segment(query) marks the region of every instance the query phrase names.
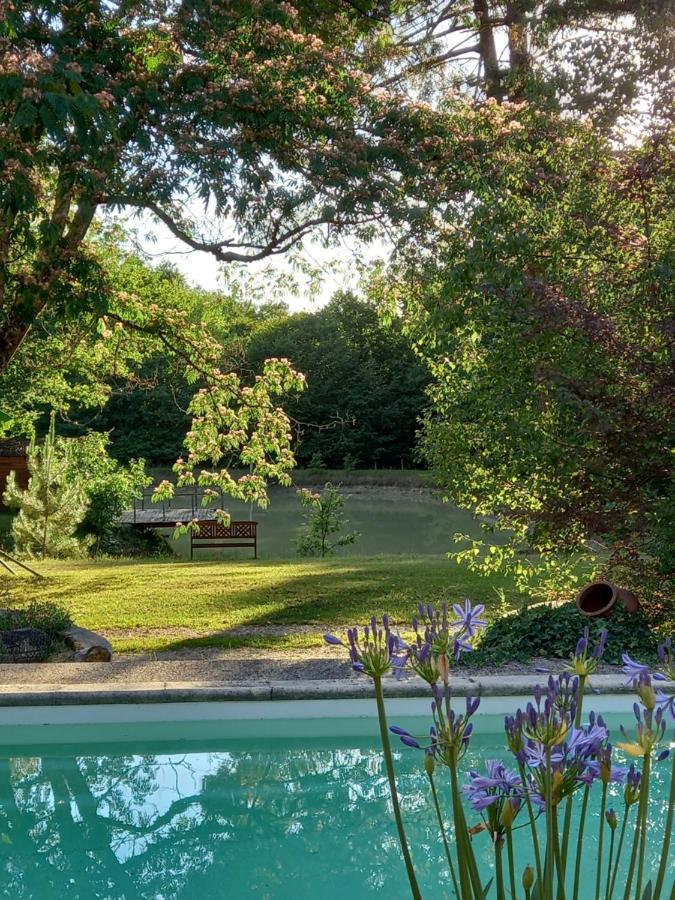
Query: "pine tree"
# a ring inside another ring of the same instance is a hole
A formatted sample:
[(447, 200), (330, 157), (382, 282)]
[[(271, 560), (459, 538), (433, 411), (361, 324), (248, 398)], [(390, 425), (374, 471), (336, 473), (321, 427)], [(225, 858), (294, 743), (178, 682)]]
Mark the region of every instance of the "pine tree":
[(29, 482), (25, 490), (18, 486), (14, 472), (9, 474), (3, 499), (6, 505), (20, 510), (12, 523), (12, 535), (17, 552), (32, 557), (69, 557), (81, 555), (86, 543), (75, 533), (87, 513), (88, 503), (83, 487), (72, 479), (71, 451), (67, 443), (57, 441), (55, 433), (55, 421), (52, 413), (48, 434), (40, 445), (33, 439), (28, 449)]

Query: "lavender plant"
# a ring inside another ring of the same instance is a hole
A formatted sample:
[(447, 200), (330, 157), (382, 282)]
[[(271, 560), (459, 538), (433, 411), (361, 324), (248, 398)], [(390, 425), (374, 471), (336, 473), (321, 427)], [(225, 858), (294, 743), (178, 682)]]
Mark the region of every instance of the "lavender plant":
[[(421, 897), (399, 801), (389, 734), (394, 734), (405, 745), (422, 751), (433, 809), (445, 853), (453, 896), (462, 900), (485, 900), (489, 896), (547, 900), (657, 900), (674, 895), (675, 885), (666, 886), (675, 807), (675, 756), (666, 745), (667, 720), (675, 720), (675, 698), (653, 684), (675, 680), (675, 661), (670, 638), (659, 647), (659, 667), (656, 672), (625, 654), (623, 669), (636, 694), (634, 735), (621, 726), (623, 740), (616, 747), (637, 760), (628, 767), (617, 765), (606, 721), (590, 709), (584, 717), (585, 693), (598, 666), (608, 640), (606, 631), (591, 648), (587, 628), (564, 670), (535, 688), (532, 701), (505, 718), (506, 746), (514, 761), (512, 768), (499, 760), (489, 760), (484, 772), (468, 771), (468, 780), (461, 784), (463, 761), (472, 738), (480, 698), (467, 695), (461, 707), (452, 692), (452, 664), (472, 649), (476, 636), (485, 625), (482, 606), (463, 605), (421, 606), (412, 621), (412, 638), (408, 643), (393, 631), (386, 615), (380, 626), (374, 618), (360, 635), (356, 628), (348, 630), (346, 643), (334, 635), (325, 635), (326, 642), (347, 647), (354, 670), (372, 678), (395, 820), (413, 898)], [(424, 738), (387, 722), (381, 678), (392, 670), (399, 678), (407, 665), (430, 686), (432, 725)], [(672, 756), (673, 766), (658, 872), (646, 872), (646, 837), (652, 767)], [(489, 836), (494, 854), (495, 879), (485, 883), (475, 857), (474, 838), (483, 831)], [(597, 827), (592, 885), (581, 881), (582, 856), (588, 857), (587, 827)], [(447, 774), (454, 848), (450, 843), (437, 782), (439, 769)], [(532, 858), (524, 864), (515, 858), (513, 832), (521, 828), (530, 830)], [(600, 814), (595, 823), (587, 823), (591, 790), (600, 791)], [(623, 787), (623, 809), (607, 808), (611, 785)], [(578, 825), (572, 835), (572, 810), (580, 802)], [(623, 886), (620, 881), (620, 862), (628, 858), (628, 868)], [(469, 828), (467, 809), (480, 820)]]

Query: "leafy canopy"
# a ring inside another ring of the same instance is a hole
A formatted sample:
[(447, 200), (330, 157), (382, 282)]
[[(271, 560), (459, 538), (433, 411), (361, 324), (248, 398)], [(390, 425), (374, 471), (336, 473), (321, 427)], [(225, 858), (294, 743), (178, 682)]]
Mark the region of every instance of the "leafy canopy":
[(486, 154), (473, 170), (465, 167), (466, 193), (427, 236), (412, 243), (390, 272), (375, 277), (371, 289), (402, 314), (412, 341), (433, 372), (422, 449), (451, 499), (513, 534), (506, 546), (489, 548), (474, 542), (459, 557), (485, 571), (511, 570), (526, 587), (537, 582), (543, 591), (570, 589), (582, 575), (579, 557), (595, 557), (595, 571), (612, 573), (641, 594), (665, 601), (671, 594), (673, 522), (672, 507), (672, 333), (675, 170), (666, 135), (619, 153), (589, 127), (504, 104), (490, 120), (483, 115)]

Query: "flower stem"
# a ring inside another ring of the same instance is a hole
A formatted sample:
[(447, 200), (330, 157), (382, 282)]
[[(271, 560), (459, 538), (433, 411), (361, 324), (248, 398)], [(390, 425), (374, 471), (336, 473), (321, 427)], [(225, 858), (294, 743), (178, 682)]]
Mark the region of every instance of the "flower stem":
[(535, 854), (535, 863), (538, 883), (543, 886), (543, 874), (540, 849), (535, 817), (529, 792), (526, 787), (527, 782), (525, 769), (523, 764), (519, 762), (519, 771), (524, 790), (525, 798), (530, 824)]
[(611, 900), (613, 894), (619, 867), (626, 829), (631, 807), (626, 804), (625, 808), (615, 862), (608, 894), (607, 900)]
[(554, 867), (553, 846), (553, 817), (552, 794), (552, 777), (551, 750), (550, 746), (546, 746), (546, 832), (547, 836), (546, 847), (546, 885), (544, 895), (545, 900), (553, 900), (553, 871)]
[(399, 840), (404, 859), (411, 891), (414, 900), (423, 900), (417, 881), (411, 857), (405, 832), (398, 797), (394, 768), (388, 731), (381, 678), (373, 677), (376, 699), (381, 740), (392, 802)]
[(638, 870), (636, 888), (636, 898), (640, 900), (641, 896), (645, 857), (649, 792), (649, 781), (651, 757), (646, 754), (644, 764), (643, 778), (644, 796), (644, 804), (641, 796), (641, 813), (642, 817), (640, 839), (640, 844)]
[(648, 783), (650, 758), (646, 753), (644, 760), (639, 802), (629, 868), (623, 898), (629, 900), (630, 896), (638, 853), (643, 817), (644, 809), (646, 805), (648, 794)]
[(603, 853), (603, 849), (605, 825), (605, 816), (607, 792), (607, 783), (603, 780), (601, 800), (601, 807), (599, 821), (599, 828), (596, 875), (595, 900), (599, 900), (600, 894), (602, 875)]
[(556, 806), (553, 811), (553, 825), (554, 847), (555, 864), (557, 873), (558, 883), (557, 896), (558, 900), (565, 900), (565, 876), (561, 853), (558, 819), (558, 811)]
[(447, 838), (433, 775), (428, 775), (434, 805), (447, 859), (455, 896), (461, 900), (461, 896), (455, 872), (450, 849)]
[(494, 842), (495, 852), (496, 874), (496, 882), (497, 900), (506, 900), (504, 887), (503, 866), (502, 851), (503, 853), (503, 842), (501, 838), (499, 838)]
[(512, 899), (515, 900), (516, 896), (515, 868), (512, 833), (511, 827), (506, 832), (507, 852), (509, 872), (509, 880)]
[[(467, 826), (461, 801), (456, 766), (457, 761), (454, 757), (449, 768), (450, 772), (453, 803), (453, 812), (456, 838), (458, 849), (458, 862), (460, 866), (460, 881), (462, 885), (462, 900), (470, 900), (474, 897), (478, 900), (482, 900), (483, 892), (473, 852), (469, 838)], [(462, 880), (462, 870), (464, 870), (465, 881)]]
[(673, 822), (675, 807), (675, 750), (672, 751), (672, 762), (671, 781), (667, 816), (661, 855), (661, 859), (655, 886), (653, 900), (658, 900), (663, 887), (666, 871), (667, 862), (669, 858), (670, 841), (672, 836)]
[[(563, 831), (562, 844), (562, 855), (563, 867), (566, 869), (569, 844), (569, 840), (574, 799), (574, 792), (568, 796), (566, 803)], [(581, 722), (585, 687), (587, 676), (579, 675), (578, 702), (575, 717), (574, 725), (577, 730), (580, 726)]]
[(607, 873), (605, 896), (605, 900), (608, 900), (609, 896), (611, 874), (612, 870), (612, 865), (614, 857), (615, 829), (611, 829), (610, 845), (610, 849)]
[(575, 862), (575, 868), (573, 892), (572, 897), (576, 899), (579, 895), (579, 889), (581, 862), (582, 846), (585, 823), (590, 792), (590, 788), (587, 784), (584, 790), (582, 803), (577, 842), (577, 846)]

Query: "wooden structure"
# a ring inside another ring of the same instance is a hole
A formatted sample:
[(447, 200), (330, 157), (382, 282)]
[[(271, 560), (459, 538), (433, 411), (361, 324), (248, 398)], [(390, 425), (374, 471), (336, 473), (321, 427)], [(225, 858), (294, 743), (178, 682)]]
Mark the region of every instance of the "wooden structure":
[(7, 508), (3, 505), (2, 499), (5, 489), (7, 478), (11, 471), (15, 471), (19, 486), (23, 488), (27, 487), (29, 476), (27, 460), (27, 441), (20, 439), (0, 440), (0, 511)]
[(247, 547), (254, 550), (254, 558), (257, 559), (257, 521), (233, 521), (227, 526), (215, 520), (203, 520), (199, 522), (198, 531), (190, 531), (190, 559), (193, 559), (194, 551), (198, 549), (207, 549), (237, 547)]

